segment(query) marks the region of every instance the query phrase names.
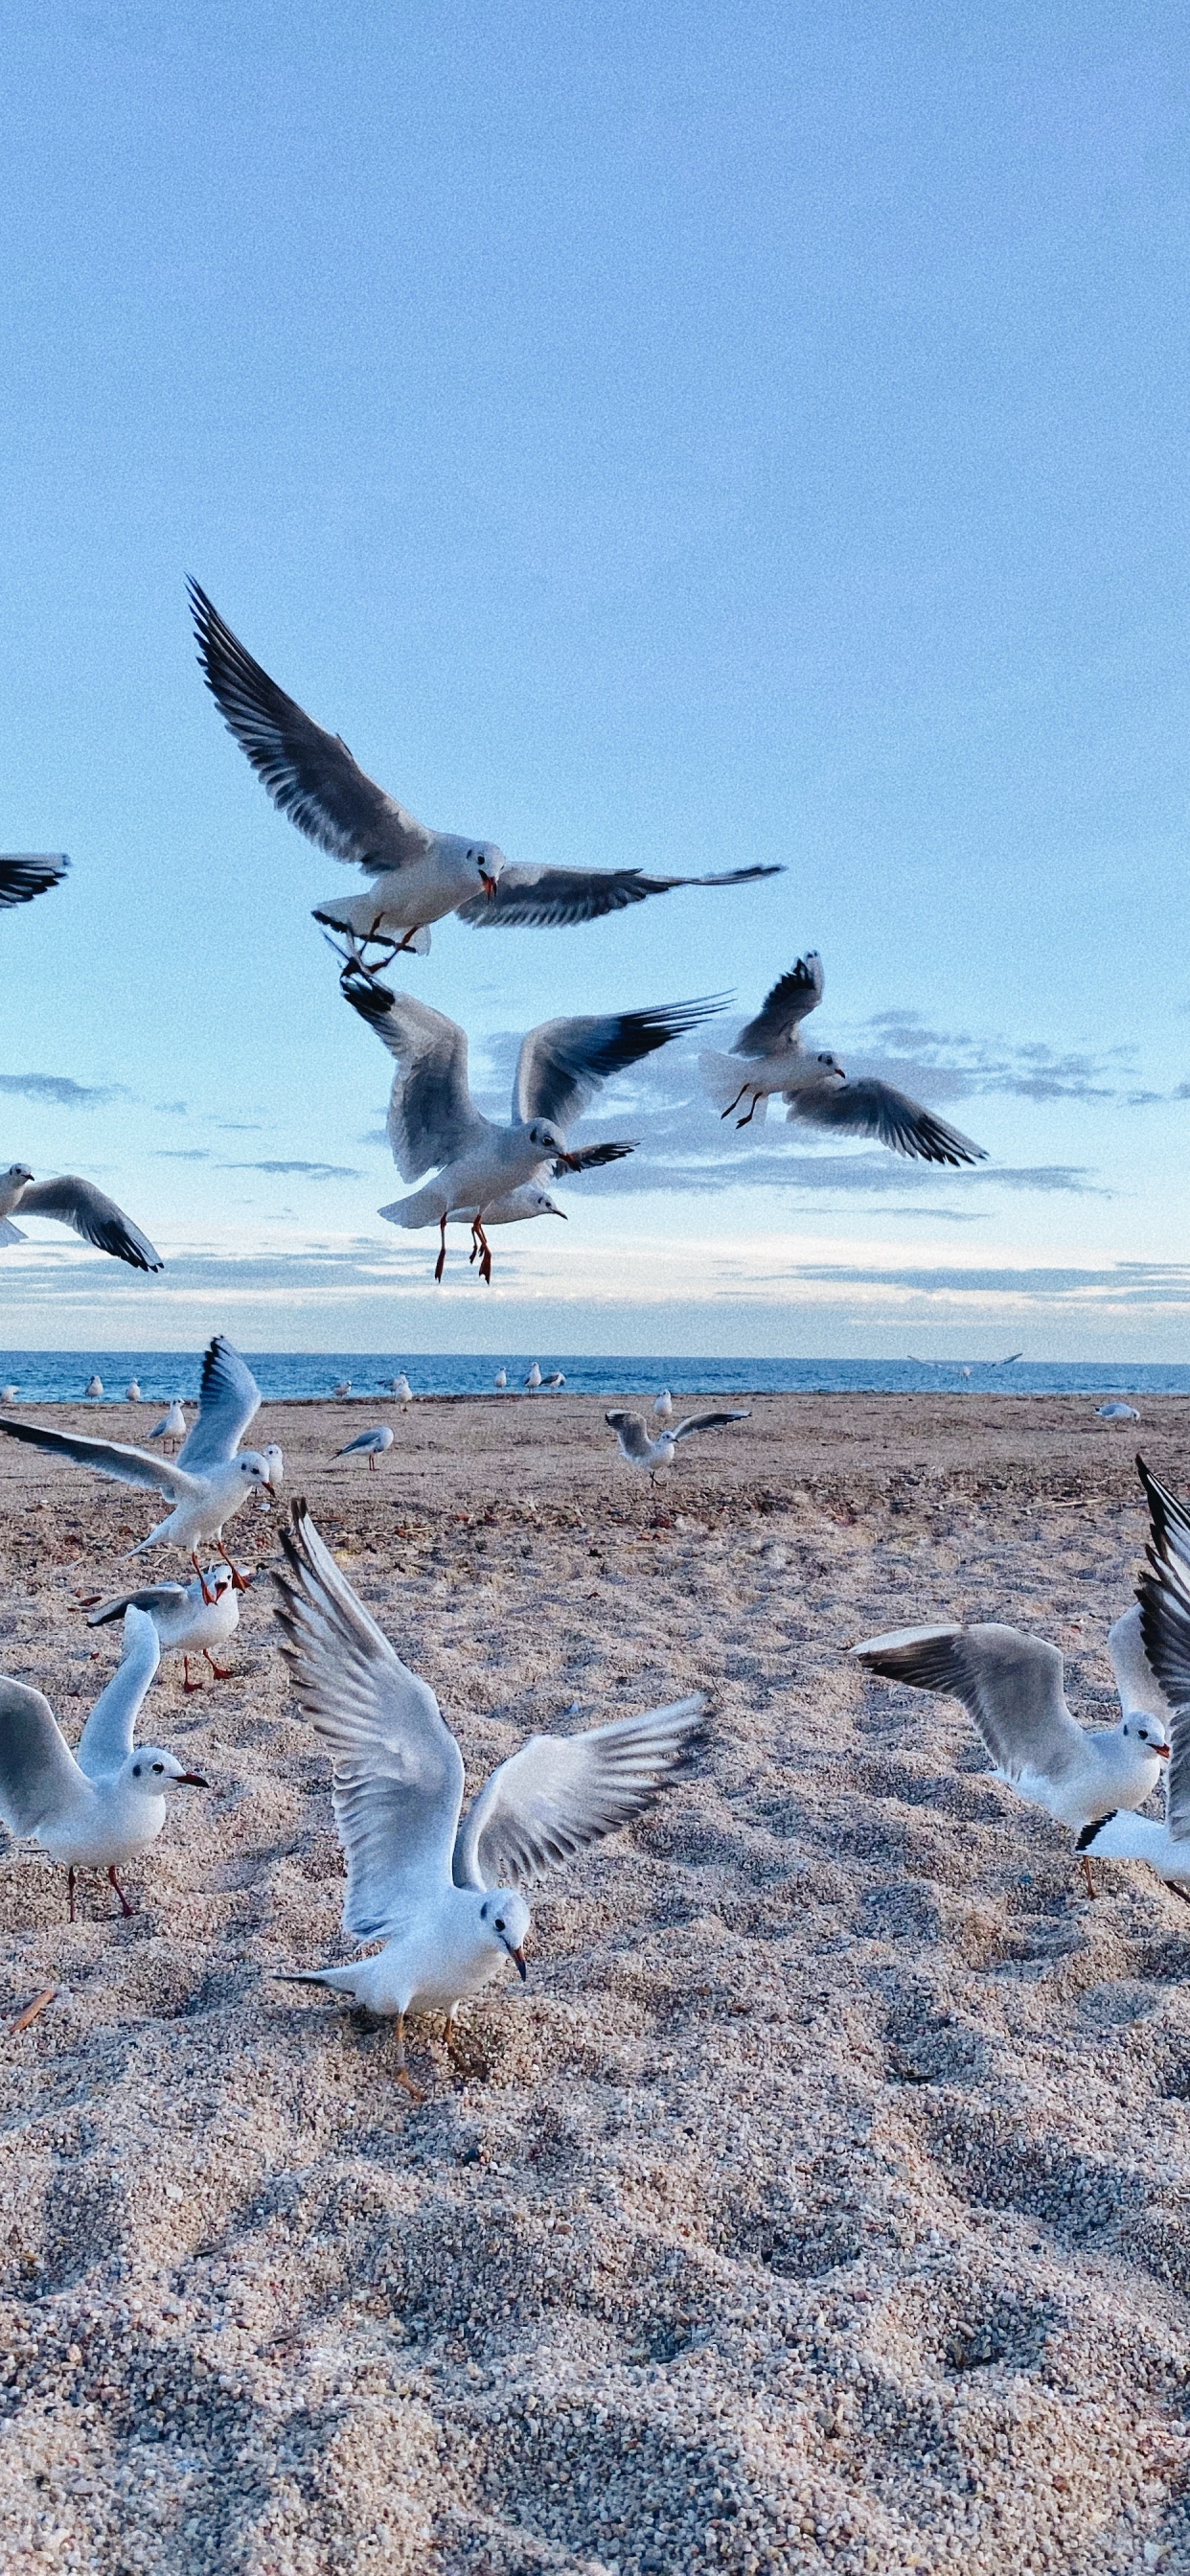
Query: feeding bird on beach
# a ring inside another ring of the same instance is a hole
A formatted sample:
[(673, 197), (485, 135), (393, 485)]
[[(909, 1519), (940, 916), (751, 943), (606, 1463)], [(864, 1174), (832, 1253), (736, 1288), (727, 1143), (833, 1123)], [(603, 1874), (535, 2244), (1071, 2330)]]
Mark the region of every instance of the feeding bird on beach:
[(62, 853), (50, 856), (20, 855), (0, 856), (0, 909), (16, 907), (28, 902), (61, 882), (69, 868), (69, 860)]
[(1112, 1401), (1103, 1404), (1097, 1410), (1097, 1417), (1109, 1422), (1123, 1424), (1137, 1422), (1141, 1419), (1138, 1409), (1122, 1401)]
[(438, 1225), (441, 1241), (434, 1277), (440, 1281), (445, 1265), (447, 1224), (454, 1210), (473, 1209), (472, 1234), (482, 1279), (491, 1280), (491, 1255), (484, 1228), (486, 1210), (526, 1183), (612, 1157), (613, 1147), (570, 1149), (566, 1131), (588, 1110), (604, 1080), (627, 1070), (707, 1018), (720, 1004), (703, 1000), (603, 1016), (554, 1019), (531, 1030), (521, 1043), (513, 1088), (511, 1119), (506, 1125), (489, 1119), (475, 1106), (468, 1084), (468, 1040), (462, 1027), (421, 1001), (346, 969), (342, 981), (345, 997), (378, 1035), (397, 1063), (388, 1111), (388, 1136), (397, 1168), (411, 1182), (437, 1166), (436, 1176), (413, 1195), (382, 1210), (388, 1220), (409, 1229)]
[(46, 1216), (71, 1227), (84, 1241), (140, 1270), (154, 1272), (162, 1270), (163, 1260), (143, 1233), (110, 1198), (88, 1181), (71, 1174), (37, 1183), (29, 1166), (16, 1162), (0, 1175), (0, 1247), (29, 1239), (11, 1219), (14, 1211), (27, 1216)]
[(200, 1774), (185, 1770), (172, 1754), (156, 1746), (134, 1747), (135, 1723), (159, 1662), (160, 1646), (153, 1620), (136, 1608), (125, 1611), (123, 1660), (92, 1709), (75, 1753), (71, 1753), (44, 1694), (22, 1682), (0, 1677), (0, 1816), (14, 1837), (34, 1839), (51, 1859), (68, 1868), (68, 1919), (74, 1920), (76, 1877), (80, 1869), (105, 1871), (127, 1917), (134, 1911), (118, 1878), (119, 1867), (149, 1846), (163, 1829), (170, 1793), (181, 1785), (208, 1786)]
[(188, 1585), (168, 1583), (145, 1588), (96, 1605), (88, 1602), (88, 1626), (110, 1624), (132, 1607), (148, 1615), (155, 1625), (162, 1653), (182, 1653), (184, 1668), (183, 1690), (192, 1693), (203, 1686), (189, 1678), (190, 1654), (203, 1656), (216, 1679), (231, 1678), (229, 1670), (216, 1662), (211, 1649), (225, 1646), (239, 1625), (239, 1589), (247, 1588), (250, 1578), (233, 1581), (233, 1569), (226, 1560), (200, 1571)]
[(699, 1061), (704, 1083), (723, 1119), (747, 1102), (737, 1127), (763, 1122), (771, 1094), (785, 1097), (788, 1120), (806, 1122), (833, 1132), (869, 1136), (904, 1156), (957, 1167), (987, 1159), (986, 1151), (906, 1095), (874, 1078), (849, 1081), (835, 1054), (806, 1052), (800, 1037), (800, 1023), (818, 1007), (825, 984), (819, 953), (809, 952), (772, 987), (759, 1013), (740, 1033), (730, 1054), (705, 1052)]
[(367, 1456), (369, 1471), (376, 1471), (379, 1457), (387, 1452), (393, 1445), (394, 1433), (389, 1425), (381, 1425), (362, 1433), (343, 1447), (336, 1455), (340, 1457), (356, 1454), (363, 1454)]
[(314, 919), (345, 934), (358, 963), (369, 946), (383, 947), (386, 963), (398, 952), (428, 952), (431, 924), (456, 911), (470, 926), (563, 926), (586, 922), (679, 887), (745, 884), (783, 872), (779, 867), (756, 865), (704, 877), (650, 876), (636, 866), (607, 871), (510, 864), (492, 841), (434, 831), (421, 824), (361, 770), (341, 737), (325, 731), (279, 688), (235, 636), (196, 582), (189, 583), (201, 667), (226, 723), (279, 809), (311, 840), (343, 862), (360, 866), (368, 882), (366, 892), (343, 899), (332, 895), (315, 908)]
[(750, 1418), (750, 1410), (721, 1410), (687, 1418), (671, 1427), (667, 1424), (655, 1437), (650, 1437), (646, 1420), (636, 1412), (619, 1409), (605, 1412), (605, 1422), (616, 1432), (621, 1457), (631, 1466), (648, 1472), (652, 1483), (658, 1470), (672, 1465), (678, 1442), (694, 1434), (715, 1430)]
[[(224, 1336), (215, 1336), (204, 1355), (198, 1416), (177, 1458), (168, 1461), (136, 1447), (0, 1418), (0, 1433), (65, 1458), (123, 1484), (151, 1488), (167, 1498), (174, 1508), (129, 1554), (138, 1555), (157, 1545), (172, 1545), (188, 1555), (199, 1573), (197, 1549), (211, 1539), (230, 1565), (222, 1540), (223, 1526), (253, 1493), (273, 1494), (283, 1475), (283, 1453), (272, 1443), (267, 1451), (239, 1450), (239, 1442), (260, 1406), (260, 1392), (245, 1362)], [(233, 1566), (232, 1582), (244, 1589), (244, 1580)]]
[(550, 1870), (640, 1815), (686, 1770), (704, 1731), (701, 1696), (567, 1738), (536, 1734), (494, 1771), (463, 1815), (463, 1760), (428, 1684), (405, 1666), (349, 1586), (321, 1539), (304, 1504), (297, 1503), (283, 1541), (289, 1571), (276, 1576), (279, 1616), (298, 1703), (332, 1754), (332, 1804), (348, 1864), (343, 1929), (358, 1942), (384, 1942), (377, 1955), (301, 1973), (292, 1981), (324, 1986), (397, 2023), (397, 2071), (412, 2092), (404, 2061), (405, 2014), (442, 2012), (451, 2044), (458, 2006), (512, 1959), (523, 1980), (530, 1915), (523, 1891)]
[(1087, 1867), (1091, 1858), (1144, 1859), (1175, 1892), (1190, 1901), (1190, 1556), (1190, 1515), (1181, 1500), (1151, 1475), (1142, 1457), (1136, 1461), (1149, 1504), (1151, 1520), (1147, 1567), (1137, 1587), (1145, 1654), (1172, 1709), (1165, 1815), (1161, 1823), (1126, 1811), (1123, 1800), (1116, 1811), (1088, 1824), (1078, 1840)]
[(1170, 1751), (1171, 1707), (1145, 1649), (1140, 1610), (1133, 1606), (1110, 1629), (1107, 1642), (1121, 1708), (1121, 1720), (1111, 1728), (1085, 1729), (1070, 1713), (1063, 1690), (1064, 1661), (1060, 1650), (1044, 1639), (996, 1622), (905, 1629), (865, 1640), (850, 1651), (870, 1672), (887, 1680), (959, 1699), (973, 1720), (992, 1759), (993, 1775), (1029, 1804), (1036, 1805), (1079, 1836), (1088, 1894), (1096, 1894), (1081, 1830), (1119, 1808), (1139, 1808), (1153, 1792)]

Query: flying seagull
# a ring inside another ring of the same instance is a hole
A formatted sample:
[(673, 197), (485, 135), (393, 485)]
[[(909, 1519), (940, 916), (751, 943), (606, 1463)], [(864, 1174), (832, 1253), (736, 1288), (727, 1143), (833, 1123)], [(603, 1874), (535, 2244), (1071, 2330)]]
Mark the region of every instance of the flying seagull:
[(676, 887), (744, 884), (783, 872), (776, 866), (750, 866), (718, 875), (688, 877), (652, 876), (633, 866), (606, 871), (509, 864), (493, 842), (431, 830), (421, 824), (361, 770), (341, 737), (325, 731), (283, 692), (240, 643), (196, 582), (188, 583), (201, 667), (226, 723), (279, 808), (310, 839), (339, 860), (360, 866), (368, 882), (366, 892), (344, 899), (332, 896), (315, 908), (314, 919), (347, 935), (354, 955), (373, 943), (384, 947), (388, 960), (399, 951), (428, 952), (431, 924), (456, 911), (470, 926), (565, 926), (590, 921)]
[(37, 1183), (30, 1167), (16, 1162), (0, 1175), (0, 1247), (28, 1240), (21, 1229), (10, 1221), (13, 1212), (50, 1217), (72, 1227), (86, 1242), (140, 1270), (154, 1273), (163, 1267), (162, 1259), (142, 1232), (111, 1199), (86, 1180), (69, 1175)]
[(687, 1418), (676, 1424), (666, 1422), (657, 1437), (650, 1437), (645, 1419), (636, 1412), (616, 1409), (605, 1413), (605, 1421), (616, 1432), (621, 1456), (630, 1466), (647, 1472), (652, 1483), (659, 1469), (672, 1466), (678, 1442), (694, 1434), (715, 1430), (750, 1418), (750, 1410), (719, 1410)]
[(62, 854), (48, 856), (30, 855), (0, 856), (0, 909), (17, 907), (33, 899), (61, 882), (69, 867), (69, 860)]
[(825, 985), (819, 953), (810, 951), (772, 987), (759, 1014), (744, 1027), (729, 1054), (705, 1053), (700, 1061), (704, 1082), (723, 1119), (748, 1103), (736, 1123), (740, 1128), (765, 1119), (768, 1097), (779, 1092), (787, 1102), (787, 1118), (839, 1133), (869, 1136), (906, 1157), (955, 1166), (988, 1159), (983, 1149), (906, 1095), (873, 1078), (850, 1081), (833, 1053), (809, 1054), (802, 1045), (799, 1024), (817, 1008)]

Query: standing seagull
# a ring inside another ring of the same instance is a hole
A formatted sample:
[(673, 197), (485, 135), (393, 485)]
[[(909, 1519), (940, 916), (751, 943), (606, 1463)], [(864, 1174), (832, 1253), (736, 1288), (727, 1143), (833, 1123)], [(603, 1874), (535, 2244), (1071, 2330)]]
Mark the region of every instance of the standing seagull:
[(343, 862), (357, 864), (368, 881), (367, 892), (344, 899), (332, 896), (315, 908), (315, 919), (346, 934), (354, 951), (379, 942), (391, 957), (399, 951), (429, 951), (431, 924), (456, 911), (472, 926), (561, 926), (589, 921), (676, 887), (747, 883), (783, 872), (776, 866), (752, 866), (716, 876), (655, 878), (634, 867), (601, 871), (509, 864), (491, 841), (432, 831), (417, 821), (359, 768), (341, 736), (330, 734), (313, 722), (246, 651), (195, 581), (189, 585), (201, 666), (225, 721), (277, 805), (308, 838)]
[(671, 1428), (667, 1427), (651, 1439), (644, 1418), (633, 1411), (613, 1410), (605, 1413), (605, 1422), (616, 1431), (621, 1457), (631, 1466), (648, 1472), (652, 1484), (658, 1470), (673, 1465), (677, 1442), (693, 1434), (715, 1430), (751, 1418), (750, 1409), (716, 1411), (685, 1419)]
[(987, 1152), (907, 1096), (875, 1078), (850, 1082), (833, 1053), (807, 1054), (800, 1039), (800, 1022), (817, 1008), (825, 985), (819, 953), (811, 951), (773, 986), (759, 1014), (743, 1028), (730, 1054), (704, 1053), (700, 1065), (707, 1090), (725, 1119), (745, 1101), (749, 1104), (737, 1123), (740, 1128), (766, 1116), (768, 1096), (783, 1094), (789, 1120), (809, 1122), (832, 1131), (870, 1136), (904, 1156), (955, 1166), (985, 1160)]
[(394, 1434), (390, 1426), (381, 1425), (362, 1433), (342, 1448), (336, 1455), (342, 1457), (354, 1454), (363, 1454), (367, 1456), (369, 1471), (376, 1471), (379, 1457), (387, 1452), (393, 1445)]
[(539, 1390), (542, 1384), (542, 1373), (539, 1365), (535, 1359), (526, 1375), (523, 1382), (526, 1389), (535, 1393)]
[(687, 1768), (704, 1732), (701, 1696), (567, 1738), (536, 1734), (496, 1769), (462, 1818), (463, 1760), (428, 1684), (405, 1666), (344, 1579), (301, 1502), (293, 1506), (293, 1531), (282, 1538), (290, 1573), (276, 1576), (279, 1612), (299, 1706), (333, 1754), (332, 1803), (348, 1866), (343, 1928), (358, 1942), (384, 1942), (377, 1956), (303, 1973), (294, 1982), (320, 1984), (397, 2023), (397, 2073), (416, 2092), (405, 2070), (403, 2025), (406, 2013), (444, 2013), (449, 2046), (460, 2001), (486, 1984), (511, 1956), (523, 1980), (530, 1913), (522, 1891), (559, 1863), (639, 1816)]
[(180, 1785), (208, 1786), (200, 1774), (184, 1770), (173, 1755), (155, 1746), (133, 1749), (135, 1722), (159, 1661), (160, 1645), (152, 1619), (131, 1607), (125, 1612), (123, 1661), (91, 1710), (75, 1755), (70, 1752), (44, 1694), (20, 1682), (0, 1678), (0, 1816), (14, 1837), (35, 1839), (50, 1857), (68, 1868), (68, 1916), (74, 1920), (76, 1875), (80, 1868), (105, 1870), (126, 1917), (134, 1912), (117, 1876), (118, 1867), (154, 1842), (165, 1822), (168, 1793)]
[(671, 1421), (673, 1414), (673, 1401), (669, 1388), (663, 1388), (656, 1397), (652, 1409), (653, 1415), (662, 1422)]
[[(154, 1489), (168, 1499), (175, 1508), (129, 1554), (137, 1555), (158, 1544), (172, 1545), (189, 1554), (196, 1573), (200, 1572), (197, 1549), (213, 1538), (227, 1563), (232, 1564), (222, 1543), (222, 1528), (253, 1492), (273, 1493), (283, 1473), (283, 1457), (274, 1444), (265, 1452), (236, 1450), (261, 1401), (259, 1390), (243, 1359), (223, 1336), (215, 1336), (204, 1355), (198, 1416), (176, 1460), (166, 1461), (138, 1448), (0, 1418), (0, 1432), (68, 1459), (122, 1483)], [(235, 1568), (231, 1578), (238, 1589), (247, 1587)]]
[(412, 1392), (406, 1373), (402, 1371), (388, 1382), (388, 1391), (396, 1398), (403, 1408), (409, 1405), (413, 1399)]
[(1139, 1609), (1132, 1608), (1112, 1626), (1107, 1641), (1122, 1711), (1120, 1722), (1110, 1729), (1087, 1730), (1073, 1719), (1063, 1693), (1063, 1654), (1047, 1641), (996, 1622), (902, 1630), (862, 1642), (851, 1651), (872, 1672), (892, 1681), (958, 1698), (970, 1714), (992, 1759), (994, 1777), (1080, 1836), (1088, 1895), (1096, 1894), (1081, 1829), (1121, 1808), (1140, 1808), (1155, 1789), (1170, 1748), (1170, 1707), (1146, 1655)]
[(201, 1653), (217, 1679), (230, 1678), (230, 1671), (216, 1662), (210, 1648), (225, 1646), (239, 1624), (239, 1588), (247, 1588), (243, 1577), (239, 1587), (234, 1583), (232, 1570), (226, 1561), (200, 1572), (188, 1586), (170, 1583), (149, 1587), (88, 1608), (88, 1626), (110, 1624), (132, 1607), (149, 1615), (156, 1629), (162, 1653), (182, 1652), (184, 1667), (183, 1689), (189, 1693), (203, 1687), (189, 1677), (189, 1655)]
[(172, 1444), (171, 1453), (186, 1437), (189, 1430), (181, 1399), (172, 1399), (165, 1414), (153, 1429), (149, 1436), (154, 1439), (160, 1438)]
[(0, 910), (21, 905), (59, 884), (69, 869), (68, 859), (61, 854), (50, 856), (16, 855), (0, 856)]
[(506, 1368), (501, 1367), (496, 1373), (493, 1381), (494, 1387), (497, 1392), (507, 1391), (508, 1381)]
[(467, 1035), (459, 1025), (409, 994), (394, 995), (383, 986), (347, 969), (342, 980), (345, 997), (373, 1028), (397, 1063), (388, 1112), (388, 1135), (397, 1167), (408, 1182), (439, 1166), (435, 1178), (412, 1196), (381, 1211), (390, 1221), (410, 1229), (438, 1224), (441, 1244), (434, 1278), (441, 1280), (446, 1258), (446, 1226), (454, 1209), (475, 1208), (471, 1232), (480, 1256), (480, 1276), (490, 1281), (491, 1257), (483, 1225), (485, 1209), (525, 1183), (543, 1179), (548, 1170), (579, 1170), (593, 1149), (570, 1150), (565, 1131), (587, 1110), (605, 1079), (628, 1069), (707, 1018), (720, 1004), (703, 1000), (598, 1017), (561, 1018), (539, 1025), (522, 1040), (514, 1082), (511, 1121), (504, 1126), (479, 1112), (469, 1092)]
[(17, 1162), (0, 1175), (0, 1246), (27, 1241), (22, 1229), (10, 1222), (12, 1212), (49, 1217), (68, 1225), (88, 1243), (142, 1271), (157, 1272), (163, 1267), (162, 1259), (147, 1238), (113, 1201), (83, 1178), (67, 1175), (37, 1183), (30, 1168)]
[(127, 1402), (139, 1405), (143, 1400), (139, 1381), (134, 1377), (128, 1383), (125, 1390), (125, 1398)]

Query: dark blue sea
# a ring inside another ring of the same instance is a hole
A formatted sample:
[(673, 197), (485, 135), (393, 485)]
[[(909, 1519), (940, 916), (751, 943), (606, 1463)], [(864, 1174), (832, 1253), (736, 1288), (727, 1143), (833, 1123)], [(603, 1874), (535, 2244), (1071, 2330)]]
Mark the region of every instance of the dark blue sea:
[[(497, 1368), (505, 1367), (510, 1388), (519, 1388), (534, 1358), (544, 1374), (561, 1370), (571, 1392), (600, 1396), (651, 1396), (663, 1385), (677, 1396), (791, 1392), (958, 1392), (1027, 1395), (1190, 1393), (1190, 1365), (1105, 1362), (932, 1362), (921, 1360), (799, 1360), (650, 1357), (578, 1357), (544, 1347), (526, 1354), (493, 1351), (491, 1355), (246, 1353), (266, 1399), (323, 1398), (348, 1379), (356, 1396), (384, 1394), (385, 1382), (404, 1370), (415, 1394), (456, 1395), (490, 1393)], [(23, 1402), (78, 1401), (93, 1374), (101, 1377), (107, 1397), (119, 1399), (134, 1376), (148, 1402), (197, 1396), (202, 1353), (96, 1350), (92, 1352), (0, 1352), (0, 1385), (14, 1384)]]

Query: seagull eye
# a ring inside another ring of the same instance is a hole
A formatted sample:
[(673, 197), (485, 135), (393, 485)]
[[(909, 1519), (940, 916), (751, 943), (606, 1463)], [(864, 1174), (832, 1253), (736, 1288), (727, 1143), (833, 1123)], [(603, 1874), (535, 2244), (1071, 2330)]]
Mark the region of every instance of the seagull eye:
[(133, 1776), (140, 1778), (142, 1771), (142, 1766), (138, 1764), (134, 1766), (134, 1771)]
[(505, 1924), (503, 1918), (497, 1918), (495, 1928), (502, 1932), (505, 1930)]
[(155, 1774), (161, 1774), (163, 1771), (163, 1764), (159, 1762), (153, 1764), (153, 1770)]

